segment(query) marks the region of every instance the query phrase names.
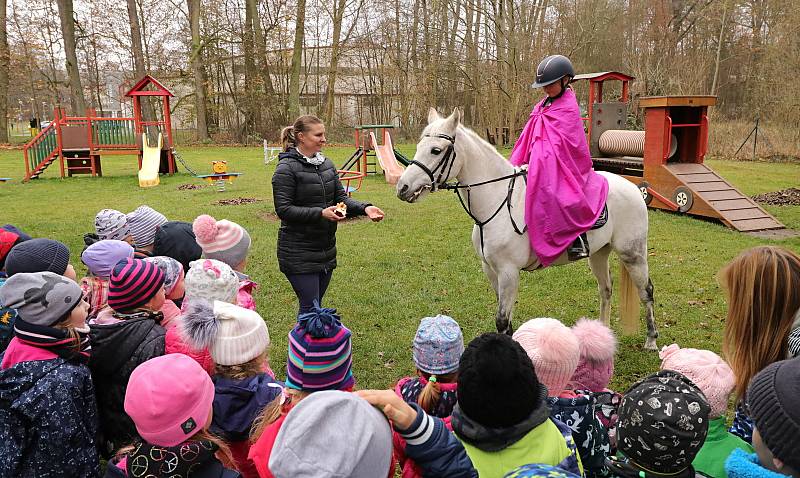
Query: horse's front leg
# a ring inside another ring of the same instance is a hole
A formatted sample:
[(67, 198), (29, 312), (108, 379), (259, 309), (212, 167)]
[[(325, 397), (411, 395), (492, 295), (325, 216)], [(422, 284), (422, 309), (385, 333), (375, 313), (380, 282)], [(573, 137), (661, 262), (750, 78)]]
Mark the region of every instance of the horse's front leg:
[(513, 310), (517, 298), (520, 278), (518, 269), (501, 270), (497, 274), (497, 285), (498, 307), (496, 318), (496, 325), (498, 333), (504, 333), (511, 335), (513, 332), (512, 320)]

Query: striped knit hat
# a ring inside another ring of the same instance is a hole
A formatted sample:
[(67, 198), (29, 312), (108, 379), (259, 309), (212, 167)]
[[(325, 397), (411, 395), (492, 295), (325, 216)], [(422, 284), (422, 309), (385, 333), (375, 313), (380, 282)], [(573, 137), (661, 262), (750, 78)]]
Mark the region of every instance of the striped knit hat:
[(103, 209), (96, 214), (95, 221), (95, 229), (98, 236), (101, 240), (120, 240), (124, 241), (131, 233), (127, 217), (124, 213), (113, 209)]
[(350, 390), (355, 384), (352, 368), (351, 332), (345, 327), (334, 309), (321, 308), (317, 303), (310, 312), (299, 314), (297, 323), (289, 335), (286, 387), (311, 392), (323, 390)]
[(156, 264), (138, 259), (127, 259), (117, 263), (112, 272), (109, 283), (108, 304), (115, 311), (124, 313), (138, 308), (146, 303), (164, 286), (165, 274)]
[(167, 222), (167, 217), (148, 206), (142, 205), (132, 212), (127, 214), (127, 219), (130, 232), (134, 239), (135, 245), (138, 248), (149, 246), (154, 243), (157, 228)]
[(205, 258), (218, 260), (225, 263), (234, 268), (243, 262), (247, 257), (251, 242), (251, 238), (244, 228), (233, 222), (224, 219), (217, 221), (209, 215), (200, 215), (194, 220), (192, 228), (195, 234), (197, 243), (201, 246)]

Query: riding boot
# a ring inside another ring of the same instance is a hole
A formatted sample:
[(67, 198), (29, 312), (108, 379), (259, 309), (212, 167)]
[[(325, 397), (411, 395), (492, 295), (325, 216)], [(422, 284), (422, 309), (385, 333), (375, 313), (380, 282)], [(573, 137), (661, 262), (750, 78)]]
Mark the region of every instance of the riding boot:
[(568, 249), (568, 259), (571, 261), (575, 261), (589, 257), (589, 252), (588, 240), (585, 232), (578, 236)]

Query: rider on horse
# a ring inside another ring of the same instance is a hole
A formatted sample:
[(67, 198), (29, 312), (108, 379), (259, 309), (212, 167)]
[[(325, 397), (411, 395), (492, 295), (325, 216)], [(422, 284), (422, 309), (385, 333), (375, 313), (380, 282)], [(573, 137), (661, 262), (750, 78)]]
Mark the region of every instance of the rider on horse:
[(543, 266), (549, 265), (566, 250), (571, 261), (588, 257), (590, 248), (585, 234), (595, 223), (603, 210), (608, 190), (607, 180), (593, 171), (593, 166), (576, 97), (569, 84), (575, 74), (570, 60), (563, 55), (550, 55), (538, 64), (534, 88), (542, 87), (547, 96), (535, 106), (523, 131), (513, 148), (510, 161), (516, 166), (529, 165), (527, 186), (525, 219), (528, 226), (531, 245)]

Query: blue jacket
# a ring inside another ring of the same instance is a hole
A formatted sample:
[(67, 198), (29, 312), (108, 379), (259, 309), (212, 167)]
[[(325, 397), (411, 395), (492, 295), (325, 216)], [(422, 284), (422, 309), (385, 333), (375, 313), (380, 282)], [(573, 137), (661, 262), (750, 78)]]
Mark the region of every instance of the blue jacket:
[(253, 422), (264, 408), (268, 404), (281, 394), (283, 385), (275, 380), (265, 373), (243, 380), (235, 380), (217, 375), (213, 377), (215, 388), (215, 396), (213, 402), (213, 416), (210, 431), (226, 441), (233, 442), (243, 441), (248, 439)]
[(98, 477), (101, 471), (96, 445), (98, 422), (94, 388), (88, 367), (68, 362), (61, 358), (21, 362), (0, 372), (0, 477)]
[(546, 402), (550, 410), (550, 417), (561, 422), (569, 427), (578, 450), (587, 478), (610, 476), (610, 472), (605, 466), (605, 461), (611, 451), (608, 432), (597, 417), (597, 410), (600, 406), (592, 396), (587, 394), (580, 394), (575, 398), (567, 398), (547, 397)]

